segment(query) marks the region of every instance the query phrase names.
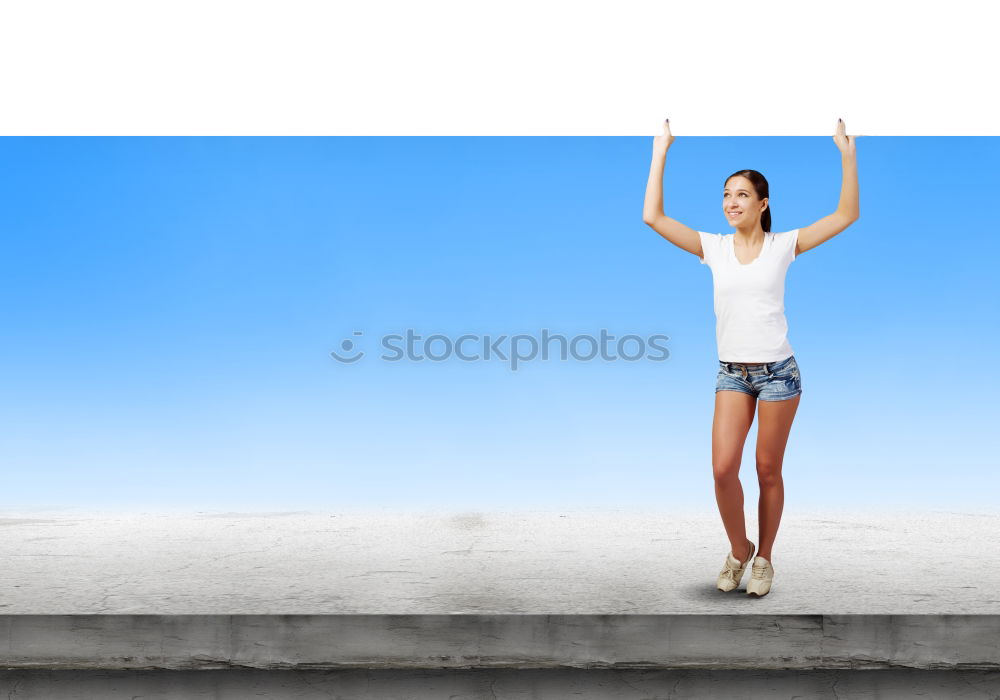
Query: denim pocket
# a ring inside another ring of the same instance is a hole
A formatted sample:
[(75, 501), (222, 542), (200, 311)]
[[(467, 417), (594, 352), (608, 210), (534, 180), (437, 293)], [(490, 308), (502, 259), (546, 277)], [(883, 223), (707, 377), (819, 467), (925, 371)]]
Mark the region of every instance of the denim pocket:
[(796, 368), (787, 374), (776, 374), (772, 375), (772, 380), (783, 382), (788, 387), (797, 389), (801, 387), (800, 375)]
[(799, 369), (794, 359), (793, 359), (782, 367), (771, 374), (771, 378), (782, 380), (799, 380)]

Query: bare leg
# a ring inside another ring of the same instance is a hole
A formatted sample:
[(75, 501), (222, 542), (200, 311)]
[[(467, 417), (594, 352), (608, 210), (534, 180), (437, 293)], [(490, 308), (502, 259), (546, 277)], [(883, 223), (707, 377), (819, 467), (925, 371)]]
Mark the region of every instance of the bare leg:
[(733, 556), (744, 562), (749, 554), (750, 542), (747, 538), (744, 511), (744, 496), (739, 474), (743, 448), (755, 413), (755, 400), (753, 396), (738, 391), (725, 390), (716, 392), (715, 409), (712, 432), (712, 459), (716, 498), (725, 529), (730, 542)]
[(782, 472), (783, 458), (791, 426), (802, 394), (784, 401), (758, 401), (758, 429), (756, 457), (760, 494), (758, 513), (759, 533), (758, 555), (772, 562), (772, 547), (776, 538), (784, 503), (784, 494)]

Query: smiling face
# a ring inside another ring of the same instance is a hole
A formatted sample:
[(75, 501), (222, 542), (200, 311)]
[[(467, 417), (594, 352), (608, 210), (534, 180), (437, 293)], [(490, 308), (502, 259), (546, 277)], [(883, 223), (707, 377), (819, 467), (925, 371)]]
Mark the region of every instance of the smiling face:
[(742, 176), (734, 176), (726, 183), (723, 195), (723, 210), (728, 222), (732, 225), (740, 225), (742, 229), (760, 219), (762, 212), (766, 209), (767, 199), (759, 199), (750, 180)]

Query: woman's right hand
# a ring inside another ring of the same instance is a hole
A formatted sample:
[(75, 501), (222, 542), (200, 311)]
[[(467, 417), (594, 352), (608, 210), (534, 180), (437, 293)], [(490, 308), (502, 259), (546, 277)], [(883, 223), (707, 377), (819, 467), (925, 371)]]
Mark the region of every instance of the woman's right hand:
[(654, 137), (653, 144), (654, 152), (661, 152), (665, 153), (673, 142), (674, 138), (670, 132), (669, 123), (669, 119), (666, 119), (663, 127), (663, 134)]

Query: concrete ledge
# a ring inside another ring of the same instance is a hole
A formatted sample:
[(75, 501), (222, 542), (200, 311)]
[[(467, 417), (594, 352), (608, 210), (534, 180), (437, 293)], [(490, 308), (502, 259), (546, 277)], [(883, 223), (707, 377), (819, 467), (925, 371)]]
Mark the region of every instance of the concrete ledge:
[(553, 668), (606, 669), (703, 669), (804, 670), (847, 669), (1000, 670), (1000, 615), (538, 615), (358, 615), (0, 615), (0, 665), (7, 669), (143, 670), (244, 669), (293, 670), (336, 669), (530, 669)]
[(932, 671), (908, 669), (869, 671), (838, 670), (810, 671), (575, 669), (557, 669), (335, 670), (275, 671), (248, 669), (224, 670), (138, 670), (0, 671), (0, 697), (54, 700), (133, 700), (138, 697), (162, 700), (217, 700), (221, 698), (293, 698), (297, 700), (442, 700), (524, 700), (531, 698), (589, 700), (717, 700), (721, 698), (807, 698), (811, 700), (977, 700), (996, 700), (1000, 695), (1000, 671)]
[(783, 516), (772, 591), (762, 599), (714, 587), (728, 545), (716, 513), (555, 512), (473, 513), (336, 512), (113, 514), (10, 512), (0, 520), (0, 670), (0, 692), (61, 700), (113, 677), (122, 694), (185, 698), (258, 695), (268, 687), (282, 697), (474, 698), (573, 697), (614, 698), (746, 696), (748, 686), (760, 697), (997, 697), (1000, 690), (1000, 599), (983, 572), (983, 543), (1000, 539), (1000, 513), (933, 512), (893, 513), (790, 512)]

